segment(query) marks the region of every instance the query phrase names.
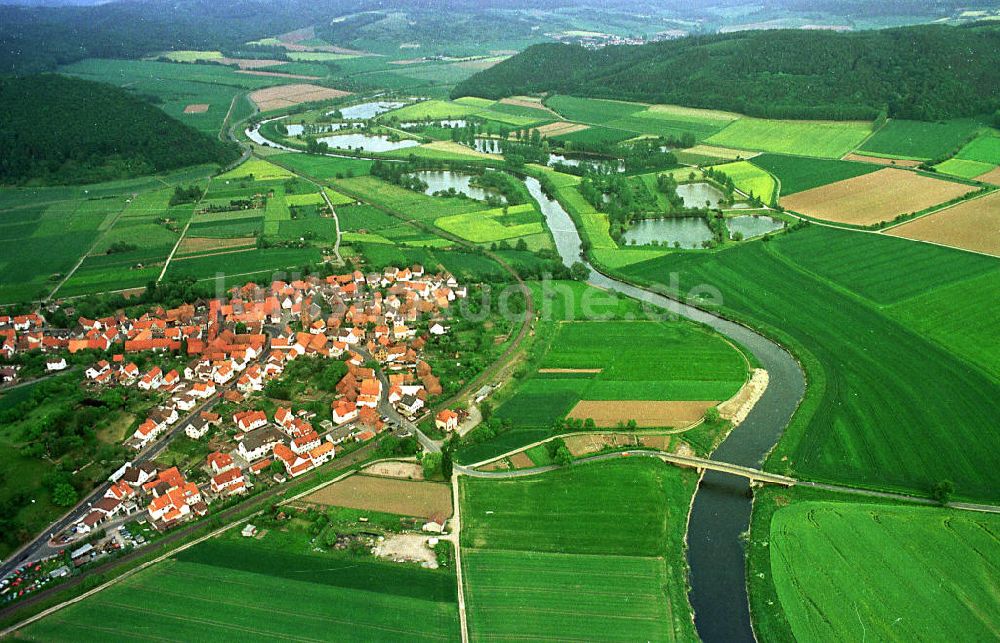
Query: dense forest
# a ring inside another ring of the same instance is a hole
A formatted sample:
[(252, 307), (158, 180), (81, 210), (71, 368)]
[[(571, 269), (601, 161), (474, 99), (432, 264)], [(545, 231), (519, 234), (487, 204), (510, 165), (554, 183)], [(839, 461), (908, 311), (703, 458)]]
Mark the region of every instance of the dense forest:
[(166, 4), (158, 0), (134, 0), (82, 7), (36, 7), (0, 6), (0, 72), (29, 73), (53, 69), (57, 65), (91, 57), (134, 58), (165, 50), (182, 49), (231, 49), (247, 41), (308, 26), (346, 12), (359, 10), (371, 4), (370, 0), (284, 0), (278, 3), (267, 0), (179, 0)]
[(202, 163), (226, 163), (238, 157), (239, 153), (234, 144), (220, 142), (170, 117), (156, 107), (116, 87), (58, 75), (47, 74), (18, 78), (0, 78), (0, 109), (4, 125), (0, 129), (0, 183), (81, 183), (135, 176)]
[(961, 27), (935, 25), (850, 33), (792, 30), (741, 32), (733, 34), (698, 36), (634, 47), (621, 46), (590, 50), (575, 45), (539, 44), (458, 84), (452, 95), (497, 98), (523, 93), (556, 92), (582, 96), (675, 104), (735, 111), (759, 117), (822, 119), (872, 119), (885, 109), (891, 117), (934, 120), (991, 113), (1000, 105), (1000, 28), (984, 25)]

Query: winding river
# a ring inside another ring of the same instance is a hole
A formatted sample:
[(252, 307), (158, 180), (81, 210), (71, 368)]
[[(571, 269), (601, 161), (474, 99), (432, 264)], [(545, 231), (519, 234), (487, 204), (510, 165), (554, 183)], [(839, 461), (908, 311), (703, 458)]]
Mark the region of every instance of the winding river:
[[(708, 470), (701, 480), (694, 499), (687, 535), (691, 590), (689, 596), (695, 615), (695, 624), (701, 640), (711, 643), (755, 640), (750, 620), (745, 557), (741, 534), (748, 530), (752, 505), (749, 482), (744, 479)], [(780, 346), (751, 329), (663, 296), (655, 294), (601, 274), (588, 264), (591, 271), (587, 282), (594, 286), (618, 292), (711, 327), (751, 351), (769, 374), (769, 387), (741, 425), (729, 435), (712, 455), (712, 459), (757, 468), (782, 433), (805, 392), (805, 375), (793, 357)], [(581, 260), (581, 239), (571, 218), (558, 202), (547, 197), (536, 179), (529, 177), (525, 180), (528, 190), (538, 203), (552, 233), (562, 261), (568, 266)]]
[[(677, 301), (612, 278), (597, 271), (583, 259), (581, 239), (572, 219), (559, 203), (545, 195), (536, 179), (527, 176), (525, 184), (532, 197), (537, 201), (551, 231), (562, 261), (568, 266), (578, 261), (586, 262), (590, 272), (587, 282), (596, 287), (615, 291), (708, 326), (750, 351), (769, 374), (769, 384), (764, 394), (740, 426), (732, 432), (712, 454), (712, 459), (757, 468), (782, 435), (805, 391), (805, 375), (796, 360), (779, 345), (747, 327)], [(708, 643), (754, 642), (746, 583), (746, 565), (742, 534), (748, 530), (752, 506), (752, 495), (746, 479), (706, 470), (696, 491), (688, 525), (687, 538), (691, 588), (689, 596), (694, 611), (696, 629), (701, 639)]]

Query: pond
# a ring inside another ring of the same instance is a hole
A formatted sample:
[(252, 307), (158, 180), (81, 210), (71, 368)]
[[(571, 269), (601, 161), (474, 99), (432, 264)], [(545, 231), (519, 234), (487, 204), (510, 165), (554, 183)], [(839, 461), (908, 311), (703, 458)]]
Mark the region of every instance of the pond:
[(463, 128), (467, 126), (467, 120), (453, 119), (451, 120), (430, 121), (418, 122), (408, 122), (400, 123), (400, 127), (404, 129), (409, 129), (430, 126), (435, 126), (443, 128)]
[(316, 140), (327, 143), (332, 148), (362, 150), (368, 152), (383, 152), (399, 150), (420, 145), (419, 141), (408, 139), (392, 141), (386, 136), (355, 133), (323, 137)]
[(676, 189), (677, 193), (683, 200), (685, 207), (692, 208), (704, 208), (708, 202), (710, 208), (716, 208), (725, 197), (721, 191), (708, 183), (699, 182), (697, 183), (687, 183), (678, 185)]
[[(362, 124), (344, 123), (328, 123), (324, 124), (314, 124), (309, 126), (309, 133), (315, 133), (332, 132), (347, 128), (360, 126)], [(306, 133), (306, 126), (302, 124), (287, 124), (286, 128), (288, 136), (297, 136)]]
[(476, 138), (474, 141), (474, 147), (476, 151), (489, 154), (501, 154), (502, 152), (501, 142), (499, 139), (481, 138)]
[(473, 199), (480, 200), (485, 200), (490, 196), (504, 200), (502, 194), (471, 185), (473, 175), (458, 173), (450, 171), (419, 171), (412, 174), (428, 184), (425, 194), (431, 195), (439, 191), (445, 191), (452, 189)]
[(682, 248), (702, 248), (702, 242), (713, 239), (713, 233), (704, 219), (699, 217), (678, 217), (662, 219), (648, 219), (637, 222), (628, 228), (623, 235), (623, 243), (630, 245), (648, 245), (653, 242), (673, 246), (675, 242), (679, 242)]
[(737, 232), (741, 233), (744, 239), (749, 239), (784, 228), (785, 222), (766, 215), (742, 215), (726, 219), (726, 224), (729, 230), (730, 238)]
[[(339, 110), (343, 118), (349, 120), (360, 120), (369, 119), (381, 114), (403, 106), (406, 103), (390, 101), (375, 101), (344, 107)], [(335, 113), (332, 111), (327, 113), (330, 114)]]
[(592, 166), (599, 167), (606, 170), (612, 168), (618, 172), (625, 172), (624, 160), (620, 159), (613, 160), (604, 158), (589, 159), (583, 158), (569, 158), (563, 155), (550, 153), (548, 161), (549, 166), (560, 164), (573, 167), (577, 167), (585, 163)]

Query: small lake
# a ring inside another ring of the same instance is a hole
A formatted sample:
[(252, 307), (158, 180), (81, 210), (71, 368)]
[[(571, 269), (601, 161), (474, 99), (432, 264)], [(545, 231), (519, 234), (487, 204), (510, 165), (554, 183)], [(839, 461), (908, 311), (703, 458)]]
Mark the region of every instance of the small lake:
[(404, 129), (409, 129), (427, 126), (437, 126), (443, 128), (463, 128), (467, 126), (467, 120), (454, 119), (452, 120), (431, 121), (419, 122), (410, 122), (400, 123), (400, 127)]
[[(352, 128), (361, 126), (361, 124), (347, 123), (327, 123), (325, 124), (314, 124), (308, 126), (309, 133), (316, 133), (333, 132), (348, 128)], [(297, 136), (305, 133), (307, 126), (302, 124), (287, 124), (286, 129), (289, 136)]]
[(547, 165), (552, 166), (559, 164), (574, 167), (578, 167), (585, 164), (601, 169), (605, 171), (613, 170), (617, 172), (625, 172), (624, 160), (620, 159), (593, 158), (589, 159), (585, 158), (569, 158), (563, 155), (557, 154), (550, 154)]
[(682, 197), (685, 207), (692, 208), (702, 208), (706, 207), (706, 200), (711, 208), (717, 208), (719, 204), (725, 197), (723, 193), (712, 185), (702, 182), (697, 183), (687, 183), (678, 185), (676, 189), (678, 195)]
[(489, 154), (501, 154), (502, 152), (501, 142), (499, 139), (477, 138), (474, 141), (474, 147), (476, 151)]
[(421, 145), (418, 140), (406, 139), (392, 142), (387, 136), (356, 133), (324, 137), (316, 140), (320, 142), (325, 142), (331, 147), (339, 149), (347, 149), (362, 150), (368, 152), (384, 152), (398, 150)]
[(697, 217), (676, 217), (656, 220), (652, 219), (642, 220), (629, 227), (623, 235), (623, 243), (631, 245), (634, 240), (636, 246), (648, 245), (654, 242), (673, 246), (675, 242), (679, 242), (682, 248), (702, 248), (702, 242), (713, 239), (713, 233), (703, 218)]
[(740, 216), (729, 218), (725, 220), (730, 234), (731, 239), (733, 234), (738, 232), (742, 234), (744, 239), (749, 239), (755, 237), (781, 229), (785, 227), (785, 222), (766, 215), (740, 215)]
[(473, 199), (480, 200), (486, 200), (489, 195), (503, 199), (501, 194), (471, 185), (472, 175), (446, 171), (419, 171), (412, 174), (428, 184), (425, 194), (431, 195), (437, 192), (452, 189)]
[[(349, 120), (360, 120), (369, 119), (381, 114), (403, 106), (406, 103), (390, 101), (375, 101), (344, 107), (339, 110), (343, 118)], [(327, 114), (335, 113), (332, 111)]]

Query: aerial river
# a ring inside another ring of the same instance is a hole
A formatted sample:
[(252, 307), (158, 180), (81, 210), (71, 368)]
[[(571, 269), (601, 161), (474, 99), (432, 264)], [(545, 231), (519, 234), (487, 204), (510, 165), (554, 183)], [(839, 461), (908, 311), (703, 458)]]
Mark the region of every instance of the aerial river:
[[(755, 641), (750, 620), (744, 547), (741, 536), (749, 527), (752, 504), (748, 480), (717, 472), (706, 471), (697, 489), (691, 513), (687, 535), (691, 590), (689, 595), (695, 614), (695, 624), (702, 641), (711, 642)], [(591, 272), (588, 282), (593, 286), (614, 291), (659, 307), (710, 327), (749, 350), (769, 373), (768, 388), (743, 423), (728, 436), (712, 455), (712, 459), (756, 468), (781, 436), (804, 393), (805, 383), (804, 373), (794, 358), (780, 346), (749, 328), (601, 274), (588, 264)], [(582, 260), (580, 236), (571, 218), (558, 202), (547, 197), (536, 179), (529, 177), (524, 181), (532, 196), (538, 203), (553, 235), (560, 257), (567, 266)]]
[[(582, 257), (580, 236), (570, 216), (559, 203), (545, 195), (536, 179), (527, 176), (525, 184), (532, 197), (537, 201), (551, 231), (562, 261), (567, 266), (582, 260), (591, 270), (588, 283), (599, 288), (615, 291), (708, 326), (752, 352), (769, 376), (769, 386), (741, 425), (728, 436), (711, 456), (715, 460), (757, 468), (782, 435), (805, 391), (805, 376), (798, 362), (782, 347), (751, 329), (699, 309), (612, 278), (597, 271)], [(706, 471), (696, 491), (689, 522), (687, 536), (691, 588), (689, 596), (695, 615), (695, 624), (700, 638), (708, 643), (755, 642), (750, 618), (744, 545), (740, 536), (749, 529), (752, 499), (748, 480), (718, 472)], [(251, 139), (275, 145), (254, 130)]]

